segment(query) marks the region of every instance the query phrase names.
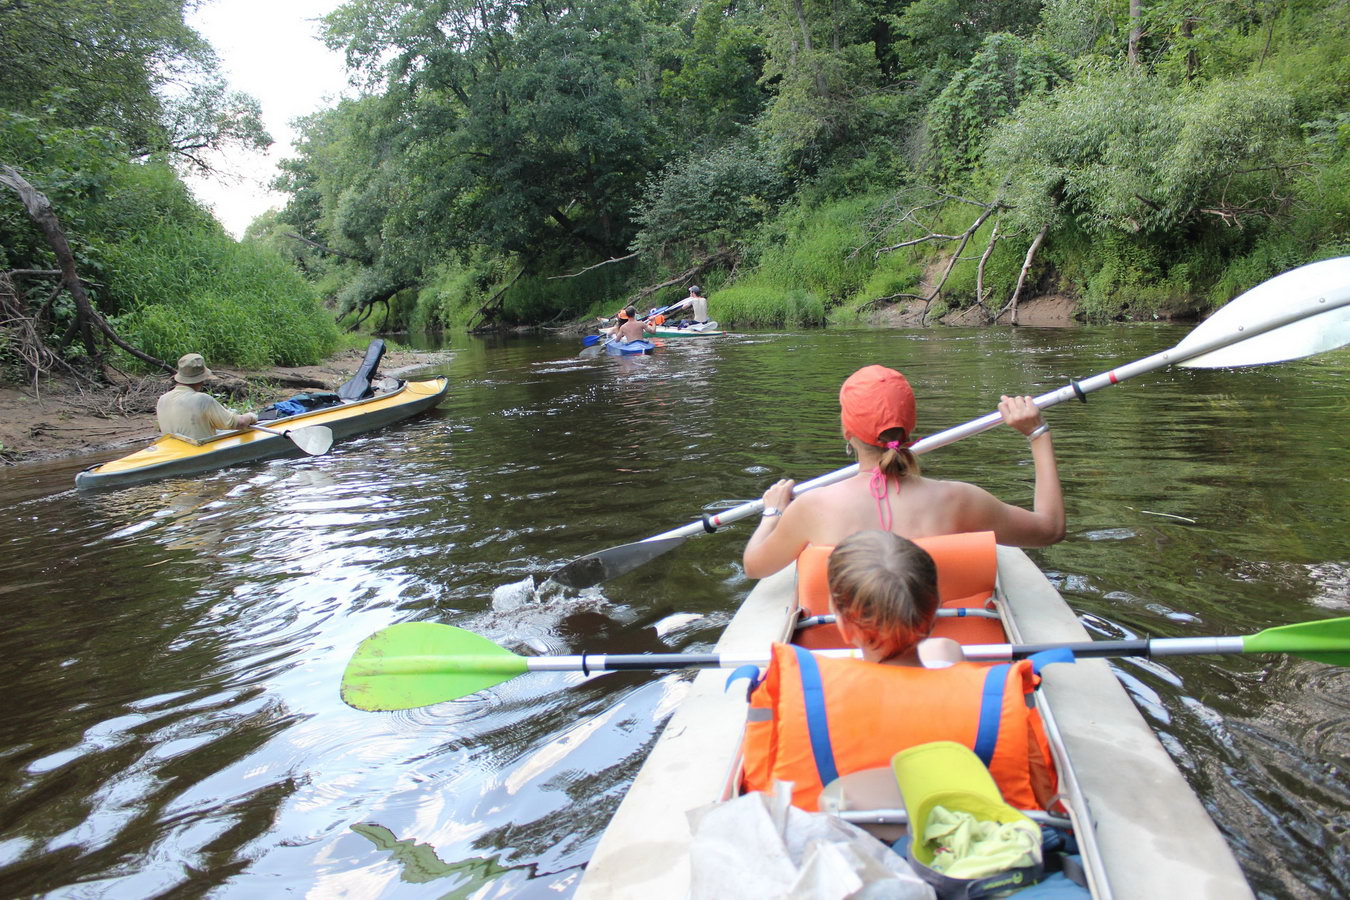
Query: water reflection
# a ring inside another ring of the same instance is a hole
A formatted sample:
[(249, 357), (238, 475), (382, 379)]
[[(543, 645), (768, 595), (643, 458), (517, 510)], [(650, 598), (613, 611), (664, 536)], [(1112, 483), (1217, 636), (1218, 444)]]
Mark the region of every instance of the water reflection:
[[(986, 413), (1006, 390), (1036, 393), (1175, 344), (1178, 328), (769, 333), (665, 345), (648, 357), (578, 359), (572, 341), (456, 339), (448, 401), (427, 417), (340, 444), (328, 456), (285, 460), (88, 496), (67, 489), (82, 461), (3, 472), (0, 663), (11, 706), (0, 726), (0, 875), (10, 893), (145, 896), (182, 890), (220, 895), (539, 896), (571, 892), (604, 824), (686, 684), (684, 676), (537, 674), (471, 698), (403, 713), (361, 714), (338, 700), (341, 667), (362, 638), (394, 622), (425, 620), (463, 625), (521, 653), (708, 649), (750, 586), (738, 568), (745, 528), (695, 538), (624, 577), (582, 592), (535, 591), (546, 573), (576, 557), (652, 535), (757, 496), (774, 477), (810, 477), (841, 467), (836, 388), (858, 365), (880, 361), (906, 370), (919, 393), (919, 431), (927, 434)], [(1036, 557), (1094, 632), (1105, 637), (1246, 633), (1273, 625), (1343, 613), (1350, 604), (1350, 450), (1345, 439), (1350, 361), (1341, 356), (1246, 372), (1165, 371), (1050, 413), (1064, 474), (1071, 538)], [(1350, 893), (1346, 852), (1349, 694), (1345, 671), (1285, 658), (1229, 657), (1117, 662), (1122, 679), (1231, 839), (1258, 891), (1281, 897)], [(1030, 502), (1032, 469), (1023, 439), (994, 431), (925, 456), (926, 472), (978, 482), (1008, 500)]]

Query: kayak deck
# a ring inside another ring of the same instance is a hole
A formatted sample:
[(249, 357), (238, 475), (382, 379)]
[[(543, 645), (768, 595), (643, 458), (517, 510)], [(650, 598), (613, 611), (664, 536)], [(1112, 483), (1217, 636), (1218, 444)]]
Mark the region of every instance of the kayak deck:
[[(126, 456), (81, 471), (76, 477), (76, 486), (85, 489), (125, 486), (165, 477), (197, 473), (216, 468), (299, 452), (289, 438), (249, 428), (223, 433), (207, 441), (195, 443), (173, 435), (162, 436), (147, 446)], [(439, 377), (423, 381), (405, 382), (397, 390), (365, 399), (268, 421), (265, 426), (279, 431), (311, 426), (328, 426), (336, 439), (381, 427), (414, 415), (439, 403), (449, 389), (449, 378)]]
[(603, 347), (605, 354), (614, 356), (637, 355), (649, 354), (655, 349), (655, 345), (645, 339), (636, 339), (631, 341), (623, 342), (611, 340), (604, 343)]
[[(1093, 897), (1131, 897), (1246, 898), (1252, 895), (1225, 840), (1104, 659), (1046, 666), (1037, 700), (1050, 740)], [(735, 796), (739, 780), (740, 752), (747, 706), (743, 691), (725, 691), (726, 672), (703, 670), (688, 684), (687, 693), (666, 726), (596, 848), (578, 892), (577, 898), (687, 897), (690, 883), (688, 810)], [(997, 607), (1011, 642), (1084, 641), (1091, 638), (1042, 573), (1021, 550), (999, 546)], [(795, 570), (791, 567), (757, 584), (716, 645), (720, 653), (762, 653), (769, 642), (787, 639), (796, 615)]]
[(716, 327), (705, 330), (699, 330), (692, 327), (688, 328), (678, 328), (667, 326), (658, 326), (651, 332), (655, 337), (672, 338), (702, 338), (724, 336), (726, 332)]

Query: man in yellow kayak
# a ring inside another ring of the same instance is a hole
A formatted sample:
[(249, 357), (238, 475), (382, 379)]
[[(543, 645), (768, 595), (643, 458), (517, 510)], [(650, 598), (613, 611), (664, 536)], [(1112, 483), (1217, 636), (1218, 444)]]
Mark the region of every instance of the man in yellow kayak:
[(236, 414), (227, 409), (214, 398), (202, 391), (203, 385), (213, 374), (207, 367), (201, 354), (189, 353), (180, 358), (174, 378), (176, 386), (157, 400), (157, 416), (161, 433), (182, 436), (199, 442), (212, 438), (218, 430), (231, 430), (245, 428), (256, 423), (258, 418), (252, 413)]

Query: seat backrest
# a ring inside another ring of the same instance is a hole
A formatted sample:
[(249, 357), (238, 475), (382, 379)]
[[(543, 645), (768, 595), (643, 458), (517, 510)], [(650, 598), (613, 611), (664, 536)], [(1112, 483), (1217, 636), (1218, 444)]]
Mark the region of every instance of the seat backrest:
[(377, 337), (371, 341), (361, 365), (354, 376), (337, 389), (337, 393), (345, 401), (364, 399), (374, 394), (372, 383), (385, 350), (385, 342)]

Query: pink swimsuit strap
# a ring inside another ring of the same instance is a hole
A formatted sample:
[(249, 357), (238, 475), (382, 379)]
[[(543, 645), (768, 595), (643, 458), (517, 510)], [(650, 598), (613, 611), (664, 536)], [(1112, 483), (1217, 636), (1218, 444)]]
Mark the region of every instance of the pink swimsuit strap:
[(876, 501), (880, 526), (883, 530), (890, 531), (892, 526), (892, 513), (887, 501), (889, 481), (880, 468), (873, 470), (869, 483), (869, 491)]

